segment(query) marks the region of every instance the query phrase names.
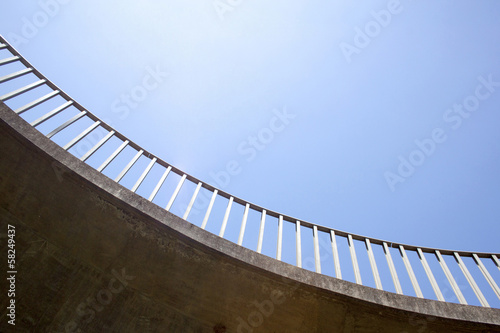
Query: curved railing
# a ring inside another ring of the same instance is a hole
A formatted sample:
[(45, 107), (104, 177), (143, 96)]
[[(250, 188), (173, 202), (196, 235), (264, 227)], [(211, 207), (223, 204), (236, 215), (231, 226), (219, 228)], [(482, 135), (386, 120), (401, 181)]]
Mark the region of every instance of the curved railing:
[[(290, 259), (295, 251), (295, 265), (322, 273), (322, 267), (331, 270), (331, 275), (340, 279), (348, 272), (353, 273), (353, 282), (372, 286), (378, 289), (421, 298), (426, 298), (463, 304), (477, 303), (483, 306), (500, 308), (500, 290), (498, 286), (500, 279), (500, 254), (444, 250), (396, 243), (349, 233), (294, 218), (262, 207), (239, 198), (187, 174), (137, 145), (87, 110), (40, 73), (0, 36), (0, 68), (9, 74), (0, 77), (0, 88), (10, 91), (0, 96), (0, 100), (24, 117), (31, 112), (38, 113), (45, 108), (51, 110), (28, 122), (35, 128), (45, 131), (48, 138), (70, 139), (60, 147), (69, 151), (96, 130), (105, 131), (101, 139), (78, 158), (88, 163), (94, 156), (97, 171), (104, 173), (107, 169), (121, 170), (114, 179), (133, 192), (138, 192), (148, 180), (151, 192), (142, 195), (150, 201), (154, 201), (159, 192), (170, 184), (174, 189), (165, 207), (167, 211), (171, 210), (181, 191), (189, 186), (192, 192), (187, 197), (185, 209), (180, 215), (183, 219), (188, 220), (195, 204), (202, 195), (209, 199), (203, 207), (204, 213), (199, 225), (205, 230), (209, 221), (221, 218), (219, 236), (224, 238), (231, 214), (237, 211), (241, 221), (235, 242), (243, 246), (250, 214), (259, 214), (256, 224), (256, 252), (262, 253), (264, 245), (276, 242), (275, 258), (282, 261), (286, 255)], [(214, 214), (214, 203), (223, 200), (225, 208)], [(267, 228), (272, 223), (274, 239), (265, 238)], [(137, 175), (133, 181), (123, 182), (124, 178), (131, 175)], [(87, 126), (74, 137), (75, 127)], [(284, 238), (286, 228), (292, 231), (291, 237)], [(123, 155), (134, 156), (122, 164)], [(42, 90), (47, 90), (43, 96), (33, 99), (32, 95), (40, 96)], [(330, 265), (324, 265), (325, 258), (331, 258)], [(19, 81), (30, 82), (19, 88)], [(367, 276), (372, 275), (374, 279), (366, 283)], [(468, 284), (461, 284), (459, 279), (465, 278)], [(173, 177), (179, 179), (176, 185), (171, 181)], [(138, 164), (143, 164), (145, 168), (138, 170)], [(151, 175), (154, 168), (156, 173), (160, 178)], [(379, 264), (385, 258), (387, 266)], [(364, 247), (360, 256), (360, 243)], [(422, 265), (417, 270), (417, 261)], [(303, 247), (306, 242), (311, 247)], [(371, 270), (371, 274), (361, 274)], [(442, 275), (442, 279), (437, 278), (437, 274)], [(302, 232), (308, 229), (309, 234)], [(343, 243), (345, 251), (341, 251)]]

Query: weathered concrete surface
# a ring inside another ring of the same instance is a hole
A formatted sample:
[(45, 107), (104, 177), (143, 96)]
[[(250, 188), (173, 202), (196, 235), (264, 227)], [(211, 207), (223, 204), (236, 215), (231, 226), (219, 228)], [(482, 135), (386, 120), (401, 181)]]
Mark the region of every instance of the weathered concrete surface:
[[(16, 326), (7, 325), (7, 299), (1, 296), (0, 332), (290, 332), (500, 332), (500, 310), (464, 306), (392, 294), (303, 270), (245, 249), (188, 223), (122, 187), (72, 156), (32, 128), (0, 102), (0, 220), (2, 267), (5, 267), (7, 248), (5, 237), (8, 223), (16, 227), (17, 274), (16, 289)], [(1, 294), (7, 290), (6, 280), (1, 278)]]

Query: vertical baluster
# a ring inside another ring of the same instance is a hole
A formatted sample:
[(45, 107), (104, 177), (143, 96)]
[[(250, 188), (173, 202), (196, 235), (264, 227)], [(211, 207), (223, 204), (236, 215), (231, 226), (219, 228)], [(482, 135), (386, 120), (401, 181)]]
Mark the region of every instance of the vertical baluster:
[(95, 122), (90, 126), (82, 132), (76, 137), (65, 145), (62, 149), (67, 150), (74, 146), (77, 143), (92, 131), (98, 126), (102, 123), (100, 121), (96, 121), (98, 122)]
[(46, 81), (47, 80), (43, 79), (27, 85), (4, 95), (0, 96), (0, 100), (2, 101), (6, 101), (17, 96), (29, 91), (45, 83)]
[(48, 138), (50, 138), (64, 129), (70, 125), (75, 122), (82, 117), (87, 113), (86, 111), (82, 111), (58, 127), (48, 134), (45, 136)]
[(136, 154), (132, 159), (125, 167), (115, 179), (115, 182), (119, 182), (132, 167), (142, 155), (144, 151), (141, 148), (141, 150), (136, 153)]
[(181, 178), (177, 186), (168, 203), (165, 209), (168, 211), (169, 211), (173, 204), (187, 176), (185, 173)]
[(214, 190), (213, 194), (208, 207), (203, 221), (201, 227), (203, 229), (205, 229), (207, 223), (216, 197), (218, 192), (217, 188), (216, 190)]
[(266, 214), (266, 210), (263, 210), (262, 213), (260, 226), (258, 242), (257, 247), (257, 252), (260, 253), (261, 253), (263, 242), (264, 231)]
[(457, 252), (454, 252), (454, 256), (456, 260), (456, 261), (466, 278), (480, 302), (483, 307), (489, 307), (489, 305), (483, 294), (465, 265), (462, 259)]
[(317, 273), (321, 273), (321, 267), (320, 256), (319, 243), (317, 226), (315, 224), (313, 227), (313, 236), (314, 248), (315, 264), (315, 268)]
[(113, 152), (114, 153), (107, 158), (97, 169), (97, 171), (102, 172), (109, 164), (128, 144), (129, 142), (130, 141), (126, 140)]
[(400, 252), (404, 262), (407, 271), (414, 289), (417, 297), (422, 298), (423, 298), (423, 295), (415, 275), (412, 268), (411, 264), (406, 254), (404, 247), (401, 245), (399, 245)]
[(173, 167), (169, 166), (168, 167), (153, 190), (148, 199), (149, 201), (153, 201), (153, 200), (166, 179), (172, 168)]
[(354, 245), (352, 235), (348, 234), (348, 244), (350, 251), (351, 258), (353, 266), (356, 282), (357, 283), (361, 285), (362, 281), (360, 273), (358, 264)]
[(279, 216), (278, 225), (278, 231), (277, 248), (276, 260), (281, 260), (282, 252), (282, 241), (283, 223), (283, 216), (281, 215)]
[(477, 255), (478, 254), (474, 254), (472, 255), (476, 263), (484, 276), (499, 299), (500, 299), (500, 289), (486, 268), (480, 259)]
[(435, 253), (438, 260), (454, 292), (458, 299), (461, 304), (467, 305), (467, 302), (462, 293), (452, 274), (442, 256), (439, 250), (436, 250)]
[(368, 238), (365, 238), (365, 243), (369, 258), (370, 263), (376, 286), (377, 289), (382, 290), (383, 290), (382, 284), (381, 281), (376, 263), (374, 255), (372, 249), (370, 241)]
[(296, 221), (296, 257), (297, 267), (301, 268), (302, 266), (301, 244), (301, 225), (300, 221)]
[(35, 127), (49, 119), (59, 113), (71, 106), (73, 103), (73, 101), (68, 101), (63, 104), (55, 109), (42, 116), (29, 124), (34, 127)]
[(500, 261), (496, 255), (492, 255), (492, 259), (496, 265), (499, 270), (500, 270)]
[(246, 202), (245, 209), (241, 225), (238, 241), (238, 245), (240, 245), (241, 246), (243, 241), (248, 215), (250, 204)]
[(202, 182), (199, 182), (194, 192), (186, 210), (183, 216), (183, 219), (186, 221), (192, 208), (194, 204), (198, 194), (202, 186)]
[(417, 248), (417, 252), (421, 262), (423, 266), (427, 276), (430, 282), (438, 300), (441, 301), (445, 301), (445, 300), (437, 283), (430, 267), (428, 264), (423, 252), (420, 248)]
[(13, 111), (17, 114), (21, 114), (44, 102), (49, 99), (55, 96), (59, 93), (59, 90), (55, 90), (41, 97), (36, 100), (29, 103)]
[(20, 57), (18, 56), (12, 56), (12, 57), (1, 59), (0, 60), (0, 66), (14, 62), (20, 59)]
[(29, 73), (33, 71), (33, 69), (31, 68), (25, 68), (25, 69), (3, 76), (0, 79), (0, 83), (6, 82)]
[(115, 131), (111, 131), (103, 138), (93, 147), (79, 159), (82, 161), (85, 161), (92, 155), (105, 143), (114, 135)]
[(154, 157), (150, 162), (139, 178), (134, 185), (131, 190), (132, 192), (136, 192), (136, 191), (142, 183), (156, 162), (158, 158)]
[(386, 242), (383, 242), (383, 247), (385, 255), (390, 271), (393, 282), (395, 287), (396, 293), (401, 294), (403, 294), (402, 288), (392, 259), (388, 246)]
[(342, 279), (340, 263), (339, 258), (337, 245), (336, 238), (334, 230), (330, 230), (330, 234), (332, 250), (334, 263), (335, 269), (335, 277), (339, 279)]
[(223, 237), (223, 235), (224, 235), (231, 208), (234, 198), (231, 196), (228, 202), (228, 203), (224, 217), (221, 227), (219, 235), (219, 237)]

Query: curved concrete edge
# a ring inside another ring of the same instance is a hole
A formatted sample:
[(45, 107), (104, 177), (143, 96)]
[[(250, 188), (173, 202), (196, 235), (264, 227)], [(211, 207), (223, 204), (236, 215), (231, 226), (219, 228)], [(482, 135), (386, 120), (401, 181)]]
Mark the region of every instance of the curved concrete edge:
[(12, 129), (60, 165), (60, 167), (76, 174), (98, 190), (106, 193), (120, 201), (125, 207), (160, 223), (176, 233), (179, 238), (192, 242), (196, 242), (208, 252), (215, 252), (252, 269), (260, 270), (264, 274), (291, 284), (298, 284), (304, 288), (314, 288), (342, 296), (346, 296), (355, 300), (419, 315), (435, 317), (452, 320), (482, 324), (500, 325), (500, 309), (477, 307), (436, 301), (400, 295), (375, 289), (323, 275), (293, 266), (242, 247), (208, 232), (178, 217), (125, 188), (92, 168), (64, 150), (26, 122), (0, 101), (0, 118)]

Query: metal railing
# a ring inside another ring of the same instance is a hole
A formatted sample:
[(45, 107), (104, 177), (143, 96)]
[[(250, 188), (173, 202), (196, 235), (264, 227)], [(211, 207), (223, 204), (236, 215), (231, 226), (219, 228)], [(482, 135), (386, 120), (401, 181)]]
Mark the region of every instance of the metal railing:
[[(361, 271), (370, 271), (373, 277), (372, 286), (378, 289), (424, 298), (421, 286), (425, 283), (433, 293), (424, 297), (446, 302), (443, 287), (453, 291), (449, 299), (464, 304), (468, 304), (463, 292), (472, 290), (480, 304), (485, 307), (490, 307), (490, 302), (500, 301), (499, 275), (495, 267), (500, 271), (500, 254), (445, 250), (401, 244), (349, 233), (294, 218), (262, 207), (239, 198), (187, 174), (137, 145), (115, 130), (86, 109), (40, 73), (0, 36), (0, 50), (5, 49), (11, 54), (0, 60), (0, 66), (17, 63), (22, 65), (22, 69), (14, 71), (0, 78), (0, 87), (28, 75), (34, 75), (37, 80), (0, 96), (0, 100), (7, 104), (30, 91), (44, 86), (50, 88), (50, 92), (20, 107), (12, 108), (14, 112), (20, 115), (59, 96), (64, 102), (30, 123), (33, 127), (37, 127), (71, 107), (75, 108), (78, 112), (68, 119), (65, 119), (46, 135), (50, 139), (71, 125), (84, 119), (90, 120), (91, 124), (61, 147), (67, 151), (99, 127), (108, 133), (79, 159), (85, 162), (114, 138), (119, 140), (119, 146), (102, 161), (97, 171), (102, 172), (128, 147), (132, 148), (136, 154), (124, 166), (114, 180), (119, 183), (142, 156), (150, 161), (130, 188), (133, 193), (137, 191), (155, 166), (160, 166), (162, 170), (161, 177), (154, 184), (152, 192), (144, 197), (152, 202), (172, 172), (180, 178), (164, 209), (170, 211), (186, 181), (191, 182), (195, 188), (190, 198), (189, 203), (181, 217), (187, 220), (202, 188), (211, 193), (209, 202), (200, 227), (205, 229), (212, 213), (214, 202), (223, 198), (228, 199), (218, 235), (224, 237), (230, 215), (236, 205), (240, 205), (243, 212), (237, 241), (237, 245), (243, 245), (250, 210), (260, 214), (260, 222), (255, 224), (258, 229), (256, 252), (261, 253), (265, 242), (266, 223), (273, 217), (272, 223), (276, 223), (276, 253), (276, 260), (282, 260), (284, 248), (288, 249), (295, 248), (296, 266), (303, 267), (303, 246), (304, 240), (312, 241), (313, 265), (311, 269), (320, 274), (325, 266), (321, 257), (320, 243), (322, 239), (323, 251), (328, 248), (332, 276), (341, 279), (348, 268), (353, 270), (355, 283), (362, 284), (368, 274), (362, 277)], [(294, 229), (294, 244), (284, 244), (284, 223), (290, 224)], [(368, 264), (363, 268), (359, 263), (355, 245), (363, 244)], [(340, 239), (348, 249), (344, 255), (351, 259), (340, 262)], [(446, 279), (436, 280), (436, 267), (440, 267)], [(380, 271), (383, 267), (387, 273), (384, 289)], [(415, 261), (421, 262), (420, 274), (415, 273)], [(378, 253), (379, 261), (385, 259), (387, 266), (377, 263), (375, 253)], [(456, 280), (465, 278), (469, 285), (461, 284)], [(404, 292), (402, 275), (407, 279)], [(387, 286), (387, 281), (392, 281), (394, 288)], [(309, 229), (309, 234), (303, 234), (302, 229)], [(400, 253), (393, 259), (394, 249)], [(412, 264), (408, 252), (414, 259)], [(490, 270), (485, 264), (489, 260)], [(468, 265), (463, 259), (467, 257)], [(461, 270), (462, 276), (457, 275)], [(435, 267), (433, 272), (431, 265)], [(475, 274), (471, 273), (475, 268)]]

